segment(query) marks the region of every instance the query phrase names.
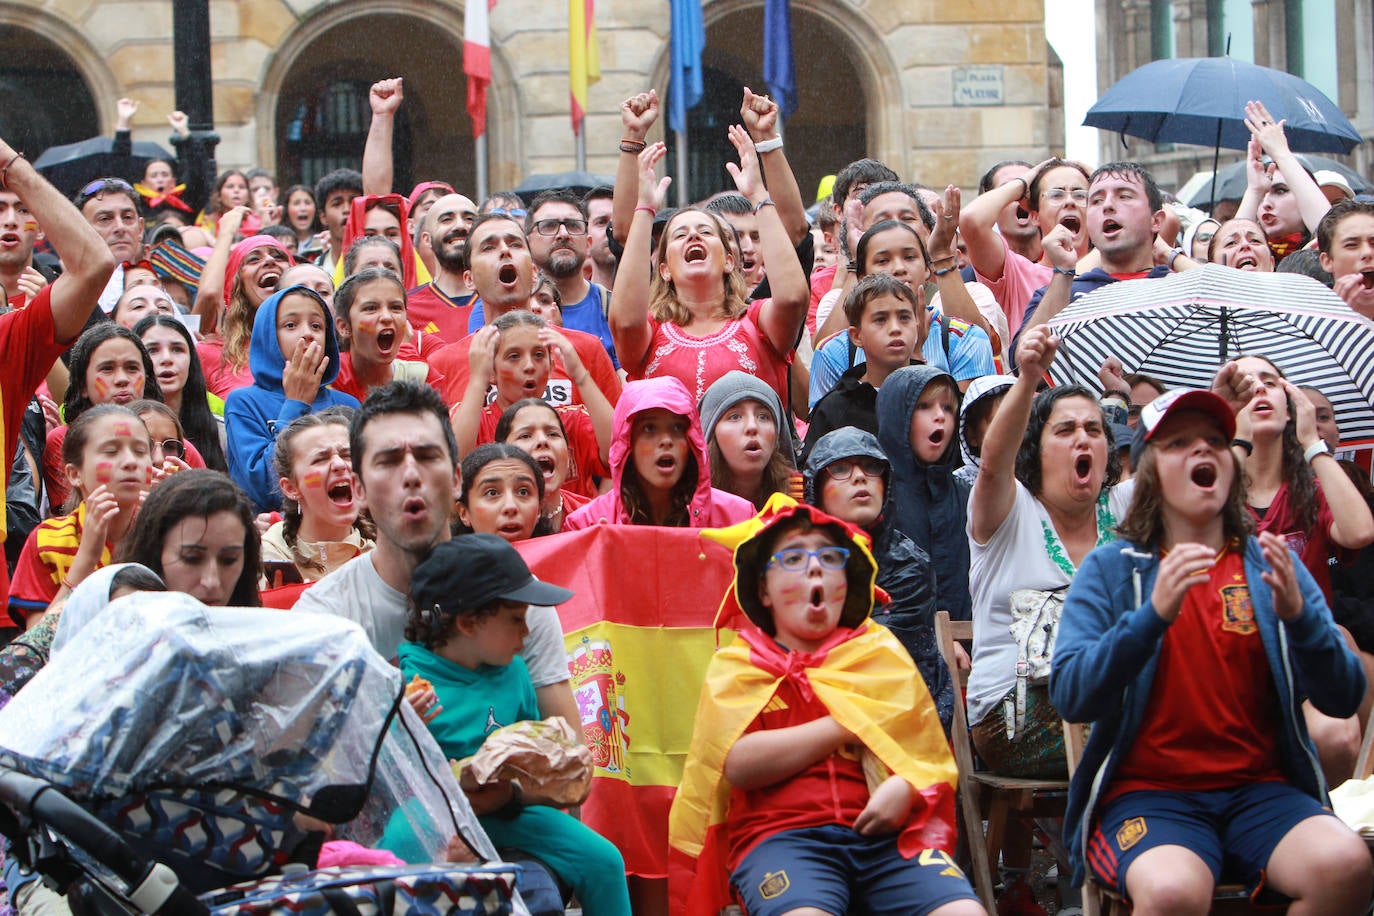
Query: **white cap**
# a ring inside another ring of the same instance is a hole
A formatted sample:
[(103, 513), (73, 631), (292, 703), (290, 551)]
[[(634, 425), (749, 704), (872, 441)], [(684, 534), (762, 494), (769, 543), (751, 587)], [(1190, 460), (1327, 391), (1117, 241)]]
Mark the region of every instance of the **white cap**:
[(1314, 172), (1313, 176), (1319, 187), (1333, 187), (1338, 188), (1346, 199), (1352, 199), (1355, 195), (1353, 189), (1345, 178), (1338, 172), (1331, 170), (1319, 170)]

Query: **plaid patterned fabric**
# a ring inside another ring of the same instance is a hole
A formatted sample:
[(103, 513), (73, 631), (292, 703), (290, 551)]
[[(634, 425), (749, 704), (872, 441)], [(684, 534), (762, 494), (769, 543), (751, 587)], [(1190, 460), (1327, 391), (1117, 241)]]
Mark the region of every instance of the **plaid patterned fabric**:
[(215, 916), (328, 916), (336, 912), (330, 898), (343, 893), (362, 914), (393, 914), (397, 916), (496, 916), (513, 912), (512, 901), (518, 865), (469, 866), (446, 864), (385, 867), (355, 867), (326, 869), (303, 874), (274, 877), (263, 881), (236, 885), (202, 897)]

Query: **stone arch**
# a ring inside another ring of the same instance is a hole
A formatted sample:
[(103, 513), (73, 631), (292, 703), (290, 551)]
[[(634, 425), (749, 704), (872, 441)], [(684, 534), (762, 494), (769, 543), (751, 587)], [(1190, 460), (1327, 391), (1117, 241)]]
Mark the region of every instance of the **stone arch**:
[(77, 141), (113, 130), (114, 102), (120, 95), (118, 83), (101, 54), (71, 24), (38, 8), (0, 5), (0, 88), (6, 84), (8, 72), (21, 79), (22, 89), (7, 93), (6, 107), (0, 113), (0, 133), (17, 149), (25, 150), (33, 159), (49, 146)]
[[(409, 138), (409, 174), (402, 175), (399, 149), (395, 184), (398, 191), (408, 191), (405, 181), (444, 178), (470, 193), (475, 186), (475, 163), (470, 122), (465, 109), (466, 82), (462, 72), (462, 9), (454, 4), (421, 0), (349, 0), (324, 6), (293, 28), (265, 63), (256, 105), (258, 157), (263, 162), (276, 162), (287, 142), (284, 131), (298, 102), (313, 89), (320, 89), (332, 81), (370, 80), (396, 75), (407, 77), (406, 98), (397, 127), (398, 139), (404, 126)], [(518, 123), (518, 99), (509, 68), (497, 47), (492, 48), (493, 83), (488, 92), (488, 155), (494, 174), (501, 162), (516, 161), (517, 140), (505, 126)], [(419, 35), (439, 45), (411, 58), (408, 72), (393, 73), (397, 47), (413, 46)], [(350, 60), (311, 60), (312, 50), (348, 48)], [(363, 148), (358, 144), (355, 155), (360, 162)], [(298, 84), (301, 79), (313, 81), (309, 87)], [(366, 131), (366, 100), (362, 130)]]
[[(794, 54), (803, 109), (794, 117), (793, 130), (789, 137), (789, 157), (804, 198), (810, 201), (820, 178), (851, 159), (866, 156), (882, 159), (901, 172), (906, 171), (906, 146), (903, 114), (904, 102), (899, 67), (891, 57), (882, 34), (863, 13), (847, 5), (821, 0), (793, 0), (791, 5)], [(763, 0), (717, 0), (706, 5), (703, 15), (708, 37), (704, 64), (740, 81), (755, 81), (755, 92), (767, 91), (761, 80), (762, 56), (757, 40), (762, 28)], [(839, 122), (820, 123), (808, 114), (808, 93), (822, 97), (826, 114), (850, 112), (860, 115), (853, 123), (863, 131), (857, 142), (830, 144), (826, 139), (838, 136)], [(852, 86), (846, 88), (841, 80), (819, 86), (807, 76), (825, 70), (825, 65), (815, 66), (816, 48), (831, 49), (834, 63), (852, 72)], [(667, 99), (669, 49), (666, 41), (651, 73), (661, 98)], [(731, 35), (755, 48), (752, 57), (729, 54)], [(854, 100), (855, 89), (862, 98)]]

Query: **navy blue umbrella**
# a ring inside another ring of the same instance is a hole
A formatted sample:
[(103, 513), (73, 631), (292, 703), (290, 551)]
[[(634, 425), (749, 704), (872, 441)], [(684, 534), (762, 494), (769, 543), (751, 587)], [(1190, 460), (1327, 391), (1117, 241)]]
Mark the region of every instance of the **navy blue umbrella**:
[(1244, 122), (1246, 101), (1260, 100), (1275, 120), (1285, 120), (1289, 147), (1295, 152), (1349, 153), (1363, 138), (1337, 106), (1319, 90), (1297, 76), (1227, 57), (1165, 59), (1149, 63), (1124, 76), (1089, 109), (1083, 124), (1157, 142), (1181, 143), (1245, 150), (1251, 135)]

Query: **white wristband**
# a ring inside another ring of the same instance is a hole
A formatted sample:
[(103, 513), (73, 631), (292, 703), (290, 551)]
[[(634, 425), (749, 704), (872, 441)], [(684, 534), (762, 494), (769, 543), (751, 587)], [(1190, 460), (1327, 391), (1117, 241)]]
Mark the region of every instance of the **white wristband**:
[(1320, 439), (1307, 448), (1304, 452), (1303, 458), (1309, 464), (1318, 456), (1324, 454), (1330, 455), (1330, 451), (1325, 441)]
[(757, 153), (761, 154), (781, 149), (783, 148), (783, 140), (780, 136), (754, 144)]

